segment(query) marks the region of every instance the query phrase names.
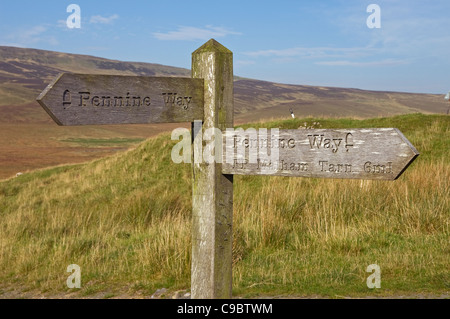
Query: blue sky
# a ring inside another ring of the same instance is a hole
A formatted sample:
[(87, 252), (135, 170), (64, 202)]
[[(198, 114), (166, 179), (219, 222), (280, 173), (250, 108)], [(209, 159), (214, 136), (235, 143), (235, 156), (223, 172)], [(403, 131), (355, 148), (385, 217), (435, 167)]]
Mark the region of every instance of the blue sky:
[[(98, 56), (118, 60), (148, 62), (190, 68), (191, 53), (209, 39), (214, 38), (234, 52), (234, 73), (239, 76), (284, 83), (360, 88), (364, 89), (444, 94), (450, 90), (450, 0), (444, 0), (382, 0), (276, 1), (230, 0), (220, 1), (92, 1), (73, 0), (35, 1), (16, 0), (0, 2), (0, 45), (16, 46)], [(66, 22), (70, 14), (66, 10), (69, 4), (77, 4), (81, 9), (81, 28), (68, 29)], [(368, 28), (366, 21), (371, 14), (366, 11), (369, 4), (377, 4), (381, 10), (381, 28)]]

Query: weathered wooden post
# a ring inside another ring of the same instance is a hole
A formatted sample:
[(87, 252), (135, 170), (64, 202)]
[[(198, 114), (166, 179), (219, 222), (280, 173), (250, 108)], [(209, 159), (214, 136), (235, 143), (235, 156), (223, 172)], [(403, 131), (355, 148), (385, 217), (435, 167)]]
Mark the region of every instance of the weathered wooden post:
[[(192, 245), (191, 296), (195, 298), (207, 299), (216, 298), (232, 298), (232, 226), (233, 204), (233, 175), (222, 175), (222, 163), (206, 163), (202, 157), (202, 141), (197, 140), (194, 144), (193, 185)], [(194, 138), (201, 139), (201, 133), (210, 128), (217, 128), (222, 131), (233, 127), (233, 53), (212, 38), (192, 54), (192, 77), (204, 79), (204, 119), (202, 129), (197, 132), (193, 129)]]

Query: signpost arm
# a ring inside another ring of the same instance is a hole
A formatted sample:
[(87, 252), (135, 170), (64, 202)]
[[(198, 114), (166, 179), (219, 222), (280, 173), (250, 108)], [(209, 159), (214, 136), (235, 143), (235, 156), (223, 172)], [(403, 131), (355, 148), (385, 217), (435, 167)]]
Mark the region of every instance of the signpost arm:
[[(194, 142), (193, 184), (192, 245), (191, 298), (202, 299), (232, 298), (232, 226), (233, 204), (233, 175), (222, 175), (222, 163), (207, 163), (203, 160), (201, 151), (202, 145), (201, 137), (206, 130), (217, 128), (222, 132), (233, 127), (233, 53), (212, 38), (192, 54), (192, 78), (204, 78), (204, 120), (202, 129), (197, 132), (193, 132)], [(221, 154), (221, 150), (216, 147), (215, 151)]]

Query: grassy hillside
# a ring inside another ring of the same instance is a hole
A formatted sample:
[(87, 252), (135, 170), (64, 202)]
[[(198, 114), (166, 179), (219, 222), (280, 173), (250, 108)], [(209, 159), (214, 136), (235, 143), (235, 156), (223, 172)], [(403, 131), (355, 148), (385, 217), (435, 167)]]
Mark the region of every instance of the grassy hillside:
[[(448, 294), (450, 283), (449, 265), (450, 173), (450, 116), (412, 114), (388, 118), (361, 120), (311, 118), (264, 123), (264, 127), (297, 128), (304, 125), (331, 128), (398, 127), (422, 154), (396, 182), (290, 178), (280, 177), (234, 176), (234, 243), (233, 294), (240, 296), (277, 295), (304, 296), (380, 296), (420, 294)], [(68, 264), (79, 264), (82, 270), (82, 287), (75, 296), (91, 295), (99, 291), (109, 291), (108, 298), (125, 288), (131, 294), (151, 295), (157, 288), (165, 287), (172, 291), (190, 288), (190, 243), (191, 173), (189, 164), (173, 164), (169, 158), (173, 143), (167, 133), (145, 141), (132, 150), (88, 163), (36, 171), (0, 183), (0, 289), (6, 292), (14, 286), (50, 294), (73, 292), (66, 285)], [(381, 266), (381, 289), (371, 290), (366, 287), (367, 266), (375, 263)]]

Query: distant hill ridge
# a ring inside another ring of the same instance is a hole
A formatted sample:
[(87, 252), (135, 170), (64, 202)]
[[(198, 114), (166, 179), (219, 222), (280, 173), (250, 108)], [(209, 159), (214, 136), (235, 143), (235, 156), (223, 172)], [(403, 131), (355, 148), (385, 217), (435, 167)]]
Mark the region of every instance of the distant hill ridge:
[(0, 105), (5, 105), (27, 103), (33, 102), (40, 91), (44, 89), (53, 78), (61, 72), (101, 74), (135, 75), (150, 76), (190, 76), (190, 71), (185, 69), (165, 66), (157, 64), (119, 61), (111, 60), (85, 55), (70, 54), (34, 49), (27, 49), (11, 47), (0, 47), (0, 97), (1, 95)]
[[(386, 116), (416, 112), (429, 113), (445, 113), (447, 106), (446, 101), (439, 95), (372, 91), (353, 89), (282, 84), (235, 77), (235, 112), (237, 121), (252, 121), (271, 118), (287, 117), (291, 108), (297, 116), (308, 116), (355, 117), (364, 118), (378, 116)], [(36, 97), (59, 72), (152, 76), (177, 76), (190, 77), (190, 70), (181, 68), (149, 63), (116, 61), (87, 55), (70, 54), (43, 50), (0, 46), (0, 106), (7, 107), (25, 105), (39, 107), (35, 101)], [(45, 114), (38, 111), (40, 117)], [(15, 117), (8, 116), (9, 120)]]

